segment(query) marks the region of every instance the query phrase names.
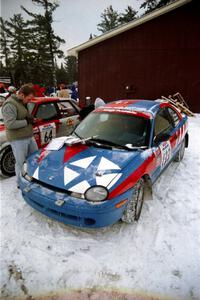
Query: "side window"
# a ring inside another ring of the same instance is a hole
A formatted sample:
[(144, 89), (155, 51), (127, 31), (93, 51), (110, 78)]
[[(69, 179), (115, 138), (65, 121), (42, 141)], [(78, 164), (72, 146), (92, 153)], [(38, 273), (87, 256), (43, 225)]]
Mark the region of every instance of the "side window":
[(71, 104), (69, 101), (61, 101), (57, 102), (57, 103), (60, 113), (61, 118), (65, 118), (71, 116), (77, 115), (77, 111), (76, 110)]
[(179, 121), (179, 117), (177, 113), (171, 108), (168, 108), (168, 110), (169, 114), (172, 119), (174, 126), (175, 127), (178, 125)]
[(36, 114), (36, 118), (44, 120), (50, 120), (58, 118), (58, 113), (56, 107), (54, 103), (43, 103), (42, 105), (41, 103), (38, 109)]
[(167, 108), (162, 108), (157, 114), (155, 120), (154, 136), (157, 136), (162, 133), (164, 134), (168, 134), (173, 128), (174, 127), (171, 119), (166, 109)]

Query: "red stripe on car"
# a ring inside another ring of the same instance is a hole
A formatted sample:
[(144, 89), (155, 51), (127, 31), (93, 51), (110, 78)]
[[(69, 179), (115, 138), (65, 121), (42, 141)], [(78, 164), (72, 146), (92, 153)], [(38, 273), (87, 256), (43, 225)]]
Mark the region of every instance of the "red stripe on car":
[(155, 154), (153, 153), (152, 155), (145, 160), (143, 164), (139, 167), (130, 175), (110, 193), (108, 198), (109, 200), (114, 198), (125, 192), (134, 186), (137, 182), (143, 175), (148, 174), (153, 170), (156, 168), (156, 163)]
[(130, 105), (135, 103), (141, 100), (120, 100), (113, 103), (110, 103), (106, 105), (107, 109), (109, 107), (116, 107), (114, 108), (121, 107), (125, 107), (123, 108), (130, 106)]
[(40, 162), (48, 155), (50, 151), (49, 151), (44, 148), (43, 148), (38, 159), (38, 162)]
[(87, 149), (89, 147), (85, 145), (80, 145), (79, 143), (78, 145), (74, 144), (76, 145), (67, 146), (64, 154), (64, 163), (68, 162), (71, 159), (76, 155), (81, 152)]

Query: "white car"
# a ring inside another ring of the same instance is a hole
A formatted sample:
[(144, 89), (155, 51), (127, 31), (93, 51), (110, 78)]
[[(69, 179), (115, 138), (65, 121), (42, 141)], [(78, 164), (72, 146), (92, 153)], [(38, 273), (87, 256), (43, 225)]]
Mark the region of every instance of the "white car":
[(2, 106), (2, 105), (6, 99), (6, 98), (9, 93), (1, 93), (0, 96), (0, 106)]
[[(33, 125), (33, 131), (35, 139), (39, 148), (43, 148), (45, 145), (49, 143), (52, 138), (69, 135), (79, 123), (79, 115), (80, 109), (75, 101), (71, 99), (63, 99), (47, 97), (41, 98), (34, 98), (29, 102), (27, 106), (30, 113), (37, 121)], [(15, 162), (14, 156), (9, 142), (7, 141), (4, 123), (3, 120), (2, 114), (0, 111), (0, 173), (5, 176), (11, 176), (15, 174), (14, 166)]]

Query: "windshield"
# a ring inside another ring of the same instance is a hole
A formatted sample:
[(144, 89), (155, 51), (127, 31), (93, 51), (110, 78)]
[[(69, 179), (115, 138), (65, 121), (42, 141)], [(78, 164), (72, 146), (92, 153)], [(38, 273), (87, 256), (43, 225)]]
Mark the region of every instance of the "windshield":
[(93, 112), (87, 118), (83, 120), (75, 130), (75, 134), (82, 138), (97, 137), (100, 141), (100, 139), (125, 146), (129, 146), (130, 145), (134, 147), (148, 146), (149, 136), (150, 121), (147, 119), (126, 114), (113, 113), (109, 113), (105, 112), (101, 113)]

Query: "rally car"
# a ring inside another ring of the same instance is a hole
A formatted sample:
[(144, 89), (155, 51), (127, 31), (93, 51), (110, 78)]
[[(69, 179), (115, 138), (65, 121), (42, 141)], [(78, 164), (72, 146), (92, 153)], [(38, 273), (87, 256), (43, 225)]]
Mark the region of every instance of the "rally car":
[(110, 103), (93, 111), (77, 126), (72, 135), (61, 140), (54, 140), (44, 149), (37, 152), (30, 156), (23, 166), (20, 179), (20, 187), (25, 201), (35, 209), (52, 218), (70, 225), (94, 228), (107, 226), (116, 222), (120, 219), (128, 223), (137, 221), (140, 216), (144, 200), (151, 197), (152, 185), (169, 164), (173, 161), (182, 161), (185, 149), (188, 145), (188, 123), (187, 116), (183, 115), (171, 104), (159, 101), (137, 100), (122, 100)]
[(7, 93), (1, 93), (0, 96), (0, 107), (1, 107), (6, 99), (6, 97), (7, 97), (9, 93), (5, 92)]
[[(53, 138), (58, 137), (64, 135), (69, 135), (77, 125), (79, 122), (79, 115), (80, 109), (74, 100), (70, 99), (63, 100), (58, 98), (41, 98), (35, 98), (30, 101), (27, 105), (28, 111), (37, 119), (33, 126), (33, 130), (35, 139), (39, 148), (43, 147), (49, 143)], [(6, 137), (5, 127), (3, 121), (2, 113), (0, 113), (0, 174), (7, 176), (11, 176), (15, 174), (14, 166), (15, 162), (11, 147)]]

